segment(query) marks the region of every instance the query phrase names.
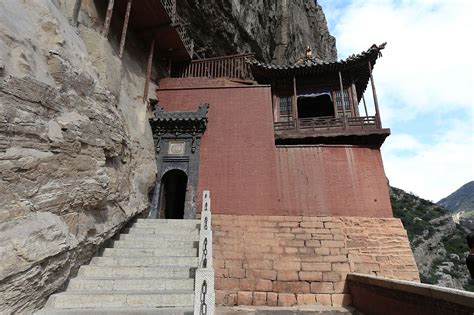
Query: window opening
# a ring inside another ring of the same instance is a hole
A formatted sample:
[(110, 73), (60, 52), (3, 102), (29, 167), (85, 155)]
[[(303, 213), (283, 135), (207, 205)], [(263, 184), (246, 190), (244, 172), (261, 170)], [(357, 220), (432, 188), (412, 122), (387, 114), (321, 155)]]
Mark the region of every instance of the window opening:
[(280, 121), (285, 122), (291, 121), (292, 119), (292, 104), (291, 100), (292, 100), (291, 96), (285, 96), (279, 98), (280, 113)]

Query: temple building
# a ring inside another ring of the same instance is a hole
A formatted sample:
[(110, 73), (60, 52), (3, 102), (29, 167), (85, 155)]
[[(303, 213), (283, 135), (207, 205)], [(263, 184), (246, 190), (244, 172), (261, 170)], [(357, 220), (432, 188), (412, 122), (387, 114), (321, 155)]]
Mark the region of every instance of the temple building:
[[(325, 62), (309, 49), (296, 64), (283, 66), (261, 63), (251, 54), (247, 54), (174, 63), (167, 77), (160, 79), (155, 98), (149, 102), (154, 108), (150, 121), (155, 141), (158, 174), (149, 218), (198, 218), (201, 207), (200, 191), (212, 191), (216, 305), (283, 305), (305, 304), (348, 305), (359, 292), (357, 285), (349, 289), (348, 274), (353, 272), (398, 279), (419, 281), (418, 271), (401, 221), (393, 217), (380, 148), (391, 130), (383, 128), (372, 71), (386, 44), (371, 46), (367, 51), (336, 62)], [(363, 294), (356, 299), (366, 306), (367, 299)], [(371, 103), (364, 95), (369, 88), (371, 92)]]
[[(197, 192), (207, 188), (215, 194), (214, 206), (217, 212), (224, 214), (273, 215), (336, 215), (382, 217), (392, 217), (387, 184), (379, 149), (391, 130), (382, 127), (372, 70), (385, 45), (374, 45), (363, 53), (330, 64), (312, 56), (310, 51), (294, 65), (280, 66), (260, 63), (250, 54), (194, 61), (187, 65), (178, 65), (172, 69), (171, 77), (160, 80), (154, 116), (151, 120), (157, 150), (158, 174), (152, 217), (167, 217), (165, 209), (173, 197), (167, 197), (166, 191), (178, 191), (185, 208), (181, 217), (190, 218), (195, 217)], [(367, 87), (372, 89), (374, 108), (369, 108), (364, 96)], [(180, 170), (174, 176), (166, 175), (171, 169)], [(184, 175), (188, 177), (187, 185), (179, 184)]]

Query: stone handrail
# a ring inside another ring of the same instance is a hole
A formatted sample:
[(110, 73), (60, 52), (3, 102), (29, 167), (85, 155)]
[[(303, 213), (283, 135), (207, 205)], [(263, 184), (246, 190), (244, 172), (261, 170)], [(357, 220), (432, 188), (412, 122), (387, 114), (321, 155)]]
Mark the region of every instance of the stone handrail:
[(196, 269), (195, 278), (194, 315), (213, 315), (215, 311), (214, 271), (213, 266), (211, 215), (211, 208), (210, 191), (203, 191), (202, 207), (201, 216), (199, 244), (199, 249), (198, 268)]
[(352, 273), (347, 276), (349, 291), (352, 297), (352, 303), (355, 308), (367, 315), (374, 314), (383, 314), (387, 315), (396, 314), (439, 315), (443, 314), (474, 314), (474, 293), (460, 290), (408, 281), (383, 278), (364, 274)]

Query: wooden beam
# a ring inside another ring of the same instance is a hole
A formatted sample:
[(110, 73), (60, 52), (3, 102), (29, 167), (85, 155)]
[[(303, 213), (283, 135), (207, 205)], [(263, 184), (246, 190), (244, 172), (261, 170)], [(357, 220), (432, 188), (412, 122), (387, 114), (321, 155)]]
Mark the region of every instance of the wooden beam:
[(128, 0), (126, 10), (124, 21), (121, 38), (120, 45), (119, 54), (119, 58), (122, 58), (124, 47), (126, 39), (127, 31), (129, 22), (130, 14), (132, 3), (133, 0)]
[(372, 89), (373, 96), (375, 108), (376, 113), (375, 114), (377, 121), (378, 127), (382, 129), (382, 125), (380, 117), (378, 102), (378, 100), (376, 92), (375, 85), (372, 73), (372, 66), (370, 61), (368, 61), (368, 63), (370, 78)]
[(105, 37), (109, 36), (108, 35), (109, 30), (112, 16), (113, 12), (114, 2), (114, 0), (109, 0), (109, 1), (106, 14), (106, 18), (104, 23), (103, 34), (101, 34)]
[(150, 44), (148, 60), (147, 66), (146, 79), (145, 83), (144, 90), (143, 102), (146, 103), (147, 101), (149, 90), (149, 86), (151, 78), (153, 61), (154, 49), (155, 44), (155, 40), (154, 36), (151, 40)]
[(73, 26), (76, 27), (78, 26), (78, 15), (79, 15), (82, 4), (82, 0), (76, 0), (73, 11), (72, 22)]

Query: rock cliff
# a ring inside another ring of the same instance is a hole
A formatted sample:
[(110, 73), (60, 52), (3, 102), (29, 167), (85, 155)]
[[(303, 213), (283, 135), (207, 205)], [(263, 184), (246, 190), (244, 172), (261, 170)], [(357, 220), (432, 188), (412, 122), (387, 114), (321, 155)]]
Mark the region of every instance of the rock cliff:
[(306, 46), (310, 46), (319, 57), (328, 61), (335, 61), (337, 57), (335, 38), (329, 34), (323, 9), (312, 0), (296, 1), (284, 0), (280, 1), (264, 0), (253, 1), (229, 0), (206, 1), (192, 0), (190, 1), (178, 1), (178, 12), (185, 20), (187, 24), (187, 30), (195, 41), (196, 53), (201, 57), (211, 57), (237, 53), (254, 52), (259, 60), (281, 64), (292, 63), (304, 55)]
[[(104, 16), (96, 7), (97, 1), (83, 0), (79, 27), (72, 27), (69, 21), (75, 1), (67, 0), (32, 0), (28, 1), (4, 0), (0, 3), (0, 281), (0, 313), (20, 313), (39, 309), (53, 292), (61, 290), (80, 265), (88, 261), (106, 241), (134, 216), (148, 208), (148, 194), (154, 183), (156, 170), (152, 137), (142, 96), (145, 77), (146, 53), (131, 33), (127, 38), (128, 44), (123, 59), (118, 58), (116, 36), (105, 38), (100, 34)], [(323, 59), (332, 60), (336, 59), (335, 40), (329, 35), (322, 10), (312, 1), (254, 1), (250, 4), (238, 1), (221, 0), (217, 1), (178, 1), (178, 8), (201, 56), (214, 56), (253, 50), (261, 60), (283, 63), (291, 62), (302, 56), (306, 45), (312, 46)]]
[[(149, 190), (153, 184), (155, 171), (153, 144), (150, 129), (146, 119), (146, 107), (142, 101), (144, 70), (126, 56), (123, 62), (117, 57), (110, 43), (93, 28), (83, 25), (79, 28), (72, 28), (64, 14), (69, 12), (71, 1), (56, 2), (39, 0), (26, 1), (6, 0), (0, 3), (0, 141), (0, 312), (24, 312), (36, 309), (42, 305), (48, 296), (62, 286), (81, 264), (90, 259), (100, 245), (133, 216), (147, 208)], [(91, 9), (89, 20), (95, 17)], [(86, 2), (86, 9), (93, 7)]]

